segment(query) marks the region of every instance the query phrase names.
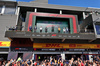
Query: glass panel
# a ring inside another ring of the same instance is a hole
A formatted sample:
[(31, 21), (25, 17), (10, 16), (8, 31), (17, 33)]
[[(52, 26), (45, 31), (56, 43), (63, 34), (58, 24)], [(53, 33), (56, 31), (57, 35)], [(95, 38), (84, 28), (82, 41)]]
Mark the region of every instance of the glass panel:
[(100, 35), (100, 25), (95, 25), (96, 29), (97, 35)]
[(16, 11), (15, 7), (5, 7), (5, 11), (4, 14), (15, 14), (15, 9)]

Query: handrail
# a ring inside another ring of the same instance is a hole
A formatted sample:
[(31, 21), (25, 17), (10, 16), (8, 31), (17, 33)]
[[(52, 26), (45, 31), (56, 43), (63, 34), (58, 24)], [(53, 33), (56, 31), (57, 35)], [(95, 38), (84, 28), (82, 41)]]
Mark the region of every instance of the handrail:
[[(67, 29), (69, 30), (64, 32), (66, 33), (70, 33), (72, 31), (77, 30), (77, 33), (94, 33), (94, 30), (92, 29), (79, 29), (81, 30), (77, 29)], [(6, 31), (25, 31), (23, 30), (22, 29), (22, 28), (26, 28), (25, 27), (21, 26), (16, 26), (18, 27), (9, 26), (11, 27), (6, 26)], [(34, 32), (41, 33), (36, 31), (38, 30), (39, 32), (40, 28), (36, 28), (38, 29), (35, 31), (32, 29), (33, 30), (29, 32)], [(60, 33), (64, 33), (62, 28), (60, 31)], [(44, 30), (45, 32), (45, 29), (42, 29), (42, 32)], [(58, 28), (55, 29), (58, 30)], [(56, 32), (54, 33), (59, 33), (57, 32)], [(21, 28), (21, 29), (17, 29), (20, 28)], [(52, 34), (52, 29), (51, 32)], [(45, 33), (47, 33), (46, 31)], [(49, 31), (49, 33), (50, 33), (50, 32)]]

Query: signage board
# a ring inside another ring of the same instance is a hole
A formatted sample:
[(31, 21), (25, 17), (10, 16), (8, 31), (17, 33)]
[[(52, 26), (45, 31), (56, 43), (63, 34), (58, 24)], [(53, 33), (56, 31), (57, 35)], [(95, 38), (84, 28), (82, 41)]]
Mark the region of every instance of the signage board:
[(24, 51), (28, 52), (29, 51), (33, 51), (33, 48), (31, 47), (11, 47), (11, 49), (10, 47), (11, 51)]
[(0, 48), (9, 48), (10, 46), (10, 41), (0, 41)]
[(34, 43), (33, 46), (33, 48), (46, 48), (50, 49), (50, 48), (54, 49), (58, 48), (62, 49), (66, 48), (64, 49), (100, 49), (100, 44), (74, 44), (60, 43)]

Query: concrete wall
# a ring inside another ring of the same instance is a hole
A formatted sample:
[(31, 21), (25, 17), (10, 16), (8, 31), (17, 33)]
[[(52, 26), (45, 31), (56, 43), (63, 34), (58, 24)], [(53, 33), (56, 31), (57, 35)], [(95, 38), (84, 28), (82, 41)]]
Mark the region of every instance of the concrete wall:
[(10, 27), (11, 26), (15, 26), (16, 25), (16, 21), (17, 15), (0, 15), (0, 41), (8, 41), (8, 38), (5, 38), (5, 32), (6, 26)]
[(18, 2), (18, 6), (24, 7), (22, 6), (27, 7), (35, 7), (39, 8), (37, 7), (42, 8), (55, 9), (67, 10), (80, 11), (85, 11), (86, 8), (84, 7), (78, 7), (68, 6), (56, 5), (44, 3), (32, 2)]
[[(50, 9), (48, 8), (53, 9), (67, 10), (76, 11), (80, 11), (85, 12), (83, 11), (89, 12), (97, 10), (99, 12), (100, 12), (99, 9), (95, 8), (92, 8), (82, 7), (68, 6), (58, 5), (50, 4), (46, 3), (49, 1), (45, 0), (35, 0), (37, 1), (25, 2), (18, 2), (18, 6), (30, 7), (34, 7), (39, 8), (37, 7), (42, 8), (46, 8)], [(44, 2), (44, 3), (43, 4), (43, 2)]]
[(92, 15), (93, 21), (94, 22), (100, 22), (100, 14), (97, 15), (95, 14)]
[(48, 3), (48, 0), (35, 0), (30, 2), (36, 2), (39, 3), (37, 2), (42, 3)]

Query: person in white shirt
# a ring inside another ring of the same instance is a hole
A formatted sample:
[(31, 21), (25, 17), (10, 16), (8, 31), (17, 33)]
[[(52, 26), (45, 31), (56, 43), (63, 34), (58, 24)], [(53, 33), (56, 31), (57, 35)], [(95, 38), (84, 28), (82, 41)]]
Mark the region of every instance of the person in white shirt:
[(87, 28), (85, 28), (85, 34), (87, 32)]
[(63, 29), (63, 33), (67, 32), (66, 31), (65, 26)]
[(42, 31), (42, 25), (40, 28), (40, 34)]

